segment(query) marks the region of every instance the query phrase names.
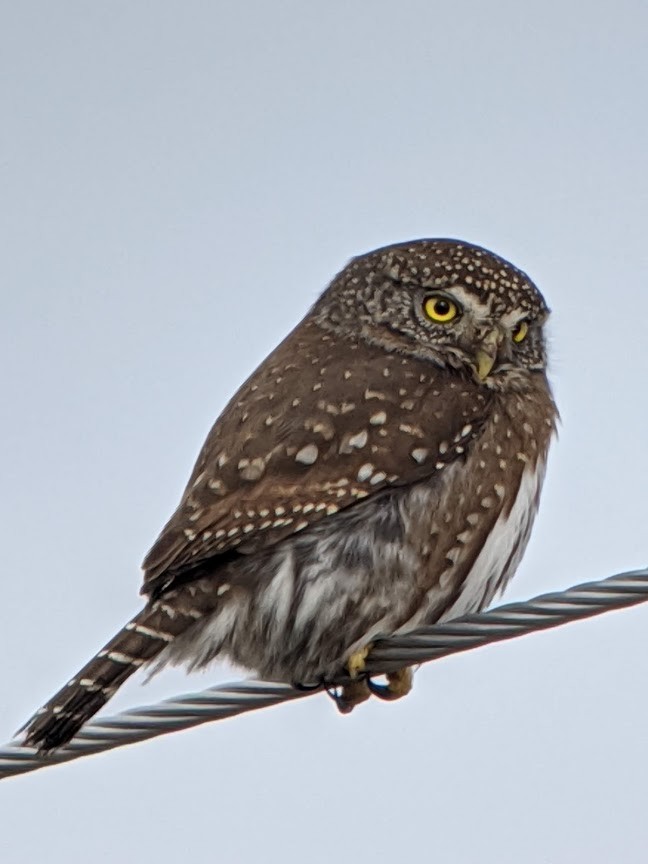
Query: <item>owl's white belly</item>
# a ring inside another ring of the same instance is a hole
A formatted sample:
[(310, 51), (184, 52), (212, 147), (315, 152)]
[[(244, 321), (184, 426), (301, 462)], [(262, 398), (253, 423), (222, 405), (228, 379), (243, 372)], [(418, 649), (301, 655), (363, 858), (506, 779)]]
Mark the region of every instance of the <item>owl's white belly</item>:
[(486, 608), (498, 594), (503, 591), (519, 565), (527, 545), (536, 513), (545, 471), (545, 463), (540, 460), (534, 469), (528, 468), (522, 476), (518, 492), (510, 512), (501, 514), (490, 531), (471, 569), (463, 580), (460, 592), (454, 602), (450, 603), (440, 614), (430, 612), (438, 608), (447, 591), (447, 585), (453, 581), (453, 570), (447, 570), (428, 592), (427, 601), (409, 620), (400, 626), (396, 632), (404, 633), (428, 623), (447, 621)]
[[(460, 595), (452, 606), (441, 616), (440, 621), (444, 621), (477, 611), (491, 603), (495, 596), (503, 591), (519, 565), (527, 545), (536, 513), (539, 494), (544, 475), (544, 465), (539, 465), (535, 471), (528, 470), (523, 474), (519, 490), (509, 515), (500, 515), (465, 581)], [(485, 582), (489, 587), (484, 591)]]
[[(449, 620), (487, 607), (497, 595), (503, 591), (519, 565), (527, 545), (537, 510), (539, 495), (544, 477), (545, 464), (538, 464), (535, 471), (530, 469), (524, 472), (514, 504), (507, 515), (501, 514), (491, 531), (465, 581), (460, 595), (452, 606), (441, 616), (440, 621)], [(484, 592), (484, 585), (489, 586)]]

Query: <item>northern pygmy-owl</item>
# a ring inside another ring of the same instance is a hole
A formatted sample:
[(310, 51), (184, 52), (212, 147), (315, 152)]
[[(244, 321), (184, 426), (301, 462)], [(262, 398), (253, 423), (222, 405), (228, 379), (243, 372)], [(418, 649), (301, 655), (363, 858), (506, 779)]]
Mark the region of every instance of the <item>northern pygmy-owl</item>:
[(525, 549), (536, 510), (557, 413), (547, 380), (544, 327), (549, 311), (539, 291), (525, 274), (489, 251), (463, 242), (423, 239), (385, 247), (356, 258), (335, 278), (304, 319), (240, 388), (210, 431), (179, 505), (143, 562), (145, 606), (28, 724), (25, 742), (47, 750), (67, 742), (137, 668), (152, 661), (200, 667), (222, 656), (268, 679), (306, 685), (329, 680), (346, 666), (354, 680), (335, 695), (339, 708), (346, 712), (373, 692), (388, 699), (404, 695), (411, 685), (408, 670), (392, 674), (382, 687), (362, 675), (363, 658), (373, 639), (483, 609), (511, 578)]

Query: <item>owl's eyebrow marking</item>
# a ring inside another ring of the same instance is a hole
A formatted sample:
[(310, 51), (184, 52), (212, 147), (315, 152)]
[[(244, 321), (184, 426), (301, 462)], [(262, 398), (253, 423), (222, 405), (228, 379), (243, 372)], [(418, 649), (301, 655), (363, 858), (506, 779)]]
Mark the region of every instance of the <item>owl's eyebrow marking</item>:
[(479, 317), (490, 317), (492, 313), (492, 305), (494, 298), (491, 294), (487, 299), (481, 299), (474, 290), (471, 290), (459, 284), (455, 284), (448, 288), (444, 289), (444, 293), (455, 299), (460, 303), (464, 310), (469, 311)]
[(523, 309), (517, 309), (506, 313), (500, 319), (503, 325), (510, 328), (515, 326), (524, 320), (531, 324), (534, 319), (528, 311)]

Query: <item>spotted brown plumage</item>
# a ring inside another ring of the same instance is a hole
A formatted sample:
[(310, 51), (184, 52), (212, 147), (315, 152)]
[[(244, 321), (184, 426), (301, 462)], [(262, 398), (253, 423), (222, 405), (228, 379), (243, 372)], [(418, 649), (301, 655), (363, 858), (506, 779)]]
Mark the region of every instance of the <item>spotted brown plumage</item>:
[[(337, 696), (344, 712), (370, 695), (369, 683), (361, 678), (363, 652), (372, 639), (485, 607), (513, 575), (525, 547), (536, 510), (556, 413), (547, 381), (543, 327), (548, 311), (539, 291), (522, 272), (488, 251), (457, 241), (421, 240), (381, 249), (353, 260), (334, 280), (306, 317), (242, 386), (211, 429), (178, 507), (144, 561), (145, 608), (30, 721), (25, 741), (48, 750), (67, 741), (134, 670), (151, 661), (199, 666), (224, 656), (268, 678), (306, 684), (331, 679), (345, 664), (360, 677)], [(370, 688), (385, 697), (402, 695), (409, 687), (409, 675), (394, 675), (386, 689)]]
[[(155, 593), (173, 584), (175, 573), (231, 549), (247, 554), (262, 550), (384, 488), (410, 484), (439, 471), (463, 452), (467, 443), (478, 434), (490, 400), (472, 380), (447, 380), (447, 373), (417, 358), (385, 353), (381, 348), (349, 341), (321, 329), (315, 322), (307, 321), (294, 331), (237, 393), (210, 432), (178, 508), (144, 561), (144, 593)], [(309, 371), (310, 384), (304, 387), (304, 367)]]

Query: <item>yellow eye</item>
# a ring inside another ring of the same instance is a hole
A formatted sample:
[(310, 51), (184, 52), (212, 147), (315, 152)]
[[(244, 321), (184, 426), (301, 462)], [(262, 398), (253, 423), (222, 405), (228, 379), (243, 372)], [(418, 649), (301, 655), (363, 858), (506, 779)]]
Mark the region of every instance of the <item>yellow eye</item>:
[(459, 310), (458, 306), (451, 300), (444, 296), (434, 296), (426, 299), (424, 303), (424, 310), (427, 316), (433, 321), (439, 323), (448, 323), (458, 316)]
[(521, 320), (512, 330), (512, 335), (513, 341), (517, 343), (521, 343), (526, 337), (528, 332), (528, 324), (525, 320)]

